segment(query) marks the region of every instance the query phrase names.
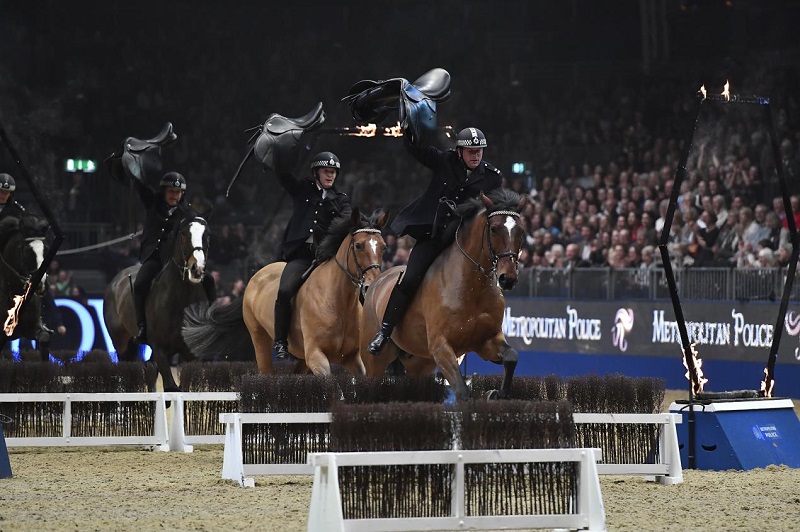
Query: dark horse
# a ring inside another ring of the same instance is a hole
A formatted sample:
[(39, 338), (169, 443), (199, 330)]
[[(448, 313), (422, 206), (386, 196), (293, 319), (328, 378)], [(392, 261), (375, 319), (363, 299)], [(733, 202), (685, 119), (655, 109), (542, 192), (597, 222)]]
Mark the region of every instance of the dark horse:
[[(341, 365), (353, 374), (364, 374), (364, 368), (359, 358), (359, 331), (361, 307), (359, 299), (365, 289), (378, 275), (385, 246), (381, 231), (388, 218), (386, 211), (378, 210), (367, 220), (356, 207), (350, 215), (339, 218), (331, 225), (330, 234), (323, 240), (317, 252), (319, 263), (299, 290), (294, 300), (289, 341), (290, 352), (300, 360), (295, 367), (296, 372), (310, 371), (316, 375), (330, 375), (332, 363)], [(254, 352), (261, 373), (273, 373), (272, 350), (274, 323), (274, 306), (280, 278), (286, 263), (276, 262), (262, 268), (250, 280), (243, 296), (226, 306), (212, 305), (207, 314), (196, 311), (197, 305), (187, 309), (183, 335), (199, 359), (219, 356), (230, 359)], [(242, 344), (244, 337), (251, 341), (246, 346)]]
[(518, 214), (526, 205), (526, 197), (506, 190), (497, 190), (458, 207), (454, 242), (434, 261), (403, 318), (396, 326), (389, 342), (379, 355), (373, 356), (368, 351), (367, 346), (378, 330), (389, 296), (405, 267), (397, 267), (387, 270), (370, 287), (366, 296), (362, 317), (360, 354), (369, 376), (382, 376), (388, 365), (397, 358), (401, 350), (419, 359), (430, 359), (429, 371), (437, 364), (460, 401), (469, 397), (468, 388), (459, 370), (458, 357), (472, 351), (487, 360), (503, 365), (505, 377), (499, 394), (500, 398), (509, 396), (511, 383), (518, 358), (517, 352), (507, 343), (502, 332), (502, 324), (505, 302), (502, 290), (512, 288), (517, 282), (518, 257), (524, 231)]
[[(41, 266), (45, 255), (45, 239), (48, 228), (46, 221), (30, 214), (26, 214), (21, 217), (7, 216), (0, 221), (0, 242), (4, 242), (0, 251), (0, 295), (2, 303), (5, 336), (3, 341), (22, 337), (39, 340), (41, 351), (43, 335), (47, 333), (41, 329), (41, 287), (46, 285), (45, 281), (41, 283), (39, 288), (30, 288), (30, 282), (33, 275)], [(19, 308), (24, 296), (26, 303)]]
[[(148, 327), (147, 337), (153, 350), (153, 358), (160, 373), (164, 391), (179, 391), (170, 367), (170, 357), (178, 352), (183, 360), (190, 360), (194, 358), (180, 335), (184, 309), (193, 302), (207, 301), (201, 282), (205, 274), (209, 237), (207, 222), (203, 218), (195, 217), (182, 220), (172, 240), (172, 251), (170, 259), (154, 281), (147, 298), (146, 313)], [(107, 288), (104, 299), (104, 319), (111, 338), (121, 360), (131, 360), (136, 358), (136, 344), (131, 342), (137, 331), (131, 288), (140, 264), (125, 269), (118, 273)]]

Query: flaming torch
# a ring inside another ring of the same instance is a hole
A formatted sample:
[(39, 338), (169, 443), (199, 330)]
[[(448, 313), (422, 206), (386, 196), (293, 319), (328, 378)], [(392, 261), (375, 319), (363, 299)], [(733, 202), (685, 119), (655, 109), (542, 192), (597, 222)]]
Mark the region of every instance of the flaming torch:
[[(689, 380), (692, 388), (693, 395), (696, 396), (703, 391), (704, 385), (709, 381), (704, 376), (702, 369), (702, 359), (697, 357), (698, 353), (695, 342), (690, 345), (691, 357), (687, 357), (686, 357), (684, 352), (683, 365), (687, 370), (685, 374), (686, 379)], [(691, 359), (691, 365), (687, 362), (687, 358)]]
[(725, 99), (726, 101), (730, 101), (730, 85), (728, 80), (726, 80), (726, 82), (723, 88), (723, 92), (721, 94)]
[(399, 120), (396, 125), (388, 127), (384, 127), (383, 136), (394, 137), (403, 137), (403, 132), (399, 122)]
[(23, 289), (23, 294), (13, 296), (13, 306), (8, 310), (7, 317), (4, 323), (4, 332), (7, 337), (10, 337), (13, 333), (18, 323), (19, 312), (22, 305), (29, 295), (32, 284), (27, 281)]
[(707, 97), (707, 90), (706, 90), (704, 85), (703, 84), (699, 90), (699, 93), (701, 93), (703, 97), (703, 99), (704, 101)]

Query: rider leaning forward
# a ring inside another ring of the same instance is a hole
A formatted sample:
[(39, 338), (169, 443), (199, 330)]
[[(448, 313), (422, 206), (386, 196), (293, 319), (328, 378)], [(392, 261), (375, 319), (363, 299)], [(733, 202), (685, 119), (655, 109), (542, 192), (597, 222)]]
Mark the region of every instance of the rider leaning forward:
[[(172, 247), (180, 222), (184, 219), (198, 216), (191, 205), (184, 201), (187, 184), (183, 175), (173, 171), (165, 174), (160, 181), (160, 189), (157, 193), (138, 180), (131, 179), (146, 210), (146, 215), (139, 254), (141, 265), (133, 285), (133, 298), (138, 330), (136, 340), (142, 344), (147, 343), (147, 331), (145, 306), (147, 295), (154, 279), (170, 258)], [(213, 302), (217, 296), (213, 276), (205, 275), (202, 282), (209, 303)]]
[(425, 192), (399, 212), (392, 224), (392, 230), (400, 236), (409, 235), (416, 240), (408, 259), (406, 269), (391, 293), (380, 329), (368, 348), (371, 354), (377, 355), (389, 339), (396, 325), (402, 318), (415, 293), (421, 284), (429, 267), (441, 252), (452, 243), (454, 232), (444, 230), (453, 216), (452, 206), (500, 187), (502, 183), (502, 174), (498, 169), (483, 160), (483, 153), (488, 144), (482, 131), (476, 128), (465, 128), (457, 134), (456, 148), (443, 151), (433, 146), (422, 147), (406, 142), (406, 147), (417, 160), (433, 171), (433, 176)]
[(336, 190), (334, 183), (341, 169), (340, 161), (336, 155), (330, 152), (320, 152), (310, 162), (311, 176), (299, 180), (286, 173), (277, 176), (281, 185), (293, 198), (293, 213), (284, 233), (282, 243), (282, 260), (287, 262), (280, 279), (274, 312), (274, 348), (277, 360), (286, 360), (290, 355), (288, 348), (288, 335), (290, 327), (292, 310), (291, 301), (305, 279), (303, 275), (311, 266), (315, 258), (317, 247), (328, 234), (332, 220), (342, 216), (349, 216), (351, 212), (350, 200), (347, 195)]

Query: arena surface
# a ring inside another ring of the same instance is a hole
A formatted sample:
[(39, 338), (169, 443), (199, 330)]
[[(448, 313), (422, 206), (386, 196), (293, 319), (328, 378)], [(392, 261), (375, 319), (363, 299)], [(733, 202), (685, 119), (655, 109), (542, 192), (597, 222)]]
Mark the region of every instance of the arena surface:
[[(197, 446), (192, 454), (163, 453), (117, 448), (13, 448), (9, 450), (14, 477), (0, 480), (0, 532), (25, 531), (107, 530), (140, 532), (150, 530), (233, 530), (306, 531), (312, 476), (256, 477), (256, 488), (247, 489), (221, 479), (223, 446)], [(765, 469), (719, 472), (684, 470), (684, 483), (672, 486), (649, 483), (638, 477), (607, 476), (600, 479), (609, 530), (796, 530), (800, 517), (800, 470), (781, 466), (771, 466)], [(667, 393), (665, 408), (674, 399), (683, 397), (684, 391)], [(796, 411), (800, 410), (800, 402), (795, 401)]]

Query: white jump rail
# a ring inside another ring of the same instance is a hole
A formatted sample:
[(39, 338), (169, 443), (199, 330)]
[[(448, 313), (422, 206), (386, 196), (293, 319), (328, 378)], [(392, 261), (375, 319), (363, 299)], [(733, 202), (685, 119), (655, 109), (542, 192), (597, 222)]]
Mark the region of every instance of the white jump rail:
[[(60, 436), (44, 437), (5, 437), (8, 447), (49, 446), (102, 446), (125, 445), (150, 446), (156, 450), (165, 451), (169, 450), (166, 407), (164, 394), (157, 392), (146, 392), (144, 393), (12, 393), (0, 394), (0, 403), (25, 403), (29, 402), (62, 403), (62, 432)], [(71, 435), (72, 417), (72, 404), (80, 402), (149, 402), (155, 402), (155, 413), (152, 433), (148, 435), (122, 436), (75, 436)]]
[[(331, 413), (302, 413), (280, 414), (254, 413), (220, 413), (220, 423), (225, 424), (225, 442), (223, 462), (222, 478), (238, 482), (240, 486), (253, 487), (255, 482), (252, 476), (267, 475), (296, 474), (304, 475), (314, 473), (313, 468), (308, 464), (248, 464), (243, 463), (242, 442), (242, 424), (295, 423), (331, 423)], [(575, 423), (659, 424), (663, 426), (660, 432), (659, 463), (653, 464), (624, 464), (602, 463), (597, 464), (598, 473), (606, 475), (639, 475), (663, 484), (676, 484), (684, 482), (677, 437), (676, 423), (681, 423), (681, 415), (671, 413), (649, 414), (575, 413), (573, 417)]]
[[(343, 453), (309, 453), (308, 464), (314, 467), (314, 479), (309, 512), (308, 531), (345, 532), (385, 532), (447, 530), (474, 530), (556, 528), (581, 529), (600, 531), (606, 529), (605, 514), (596, 464), (601, 454), (600, 449), (528, 449), (519, 450), (423, 451)], [(353, 519), (344, 519), (338, 473), (338, 467), (354, 466), (417, 465), (418, 464), (452, 464), (454, 472), (450, 517), (420, 517)], [(475, 516), (465, 514), (465, 465), (488, 463), (528, 463), (532, 462), (574, 462), (579, 463), (577, 512), (572, 514), (498, 515)]]
[(223, 444), (225, 440), (225, 434), (201, 435), (186, 434), (185, 428), (186, 424), (184, 406), (185, 402), (209, 402), (220, 401), (233, 402), (238, 401), (238, 392), (164, 392), (165, 400), (174, 402), (170, 412), (169, 437), (169, 451), (188, 452), (193, 452), (193, 445), (210, 444)]
[(659, 435), (659, 459), (657, 464), (631, 464), (597, 463), (598, 473), (604, 475), (642, 475), (663, 484), (670, 485), (683, 483), (682, 467), (678, 442), (676, 424), (682, 423), (682, 415), (672, 413), (645, 414), (627, 413), (573, 413), (573, 419), (576, 424), (653, 424), (662, 425)]

